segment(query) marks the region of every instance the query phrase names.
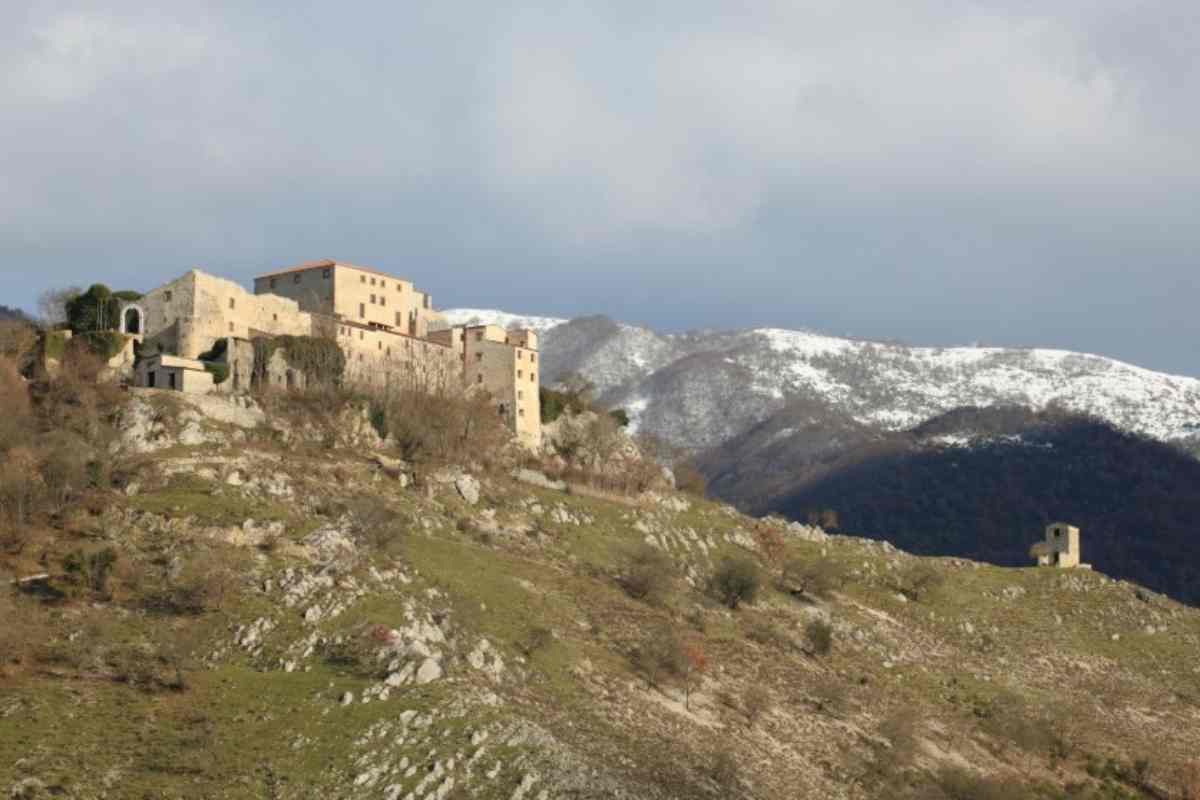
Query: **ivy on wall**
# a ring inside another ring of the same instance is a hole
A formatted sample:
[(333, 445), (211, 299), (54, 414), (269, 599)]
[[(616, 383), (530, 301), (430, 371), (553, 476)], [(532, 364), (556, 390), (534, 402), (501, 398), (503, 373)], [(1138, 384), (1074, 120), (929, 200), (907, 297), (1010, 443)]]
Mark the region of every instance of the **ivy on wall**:
[(289, 366), (302, 373), (309, 384), (326, 385), (341, 385), (344, 376), (345, 366), (345, 355), (338, 343), (331, 339), (303, 336), (258, 337), (254, 340), (255, 370), (261, 377), (274, 354), (280, 351)]

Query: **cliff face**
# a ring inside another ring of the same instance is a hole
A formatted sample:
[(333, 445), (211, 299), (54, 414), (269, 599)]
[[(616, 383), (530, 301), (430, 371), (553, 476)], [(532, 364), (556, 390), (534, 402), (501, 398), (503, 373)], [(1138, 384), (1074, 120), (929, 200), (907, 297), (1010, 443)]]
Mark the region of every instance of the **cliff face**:
[[(0, 701), (0, 787), (18, 797), (540, 798), (563, 797), (1059, 797), (1150, 797), (1183, 791), (1188, 760), (1200, 751), (1200, 612), (1099, 573), (992, 567), (958, 559), (919, 559), (890, 546), (775, 520), (751, 520), (720, 504), (663, 492), (632, 498), (581, 490), (561, 491), (514, 478), (507, 462), (404, 463), (354, 410), (143, 394), (123, 409), (112, 484), (30, 524), (20, 549), (6, 549), (2, 568), (13, 577), (47, 574), (0, 599), (5, 626)], [(762, 589), (733, 609), (709, 583), (728, 561), (757, 565)]]

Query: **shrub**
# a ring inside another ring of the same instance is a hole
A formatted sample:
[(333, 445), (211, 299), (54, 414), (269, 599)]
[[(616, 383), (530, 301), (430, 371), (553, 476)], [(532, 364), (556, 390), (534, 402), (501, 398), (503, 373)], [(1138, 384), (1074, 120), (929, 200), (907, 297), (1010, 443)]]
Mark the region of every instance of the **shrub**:
[(197, 553), (177, 571), (170, 571), (158, 581), (147, 587), (142, 598), (145, 606), (152, 610), (166, 613), (184, 615), (195, 615), (218, 610), (236, 587), (236, 575), (223, 552), (214, 548)]
[(822, 619), (817, 618), (810, 621), (805, 628), (806, 637), (809, 643), (810, 652), (819, 656), (824, 656), (831, 652), (833, 641), (833, 628), (832, 624)]
[(518, 648), (527, 658), (547, 648), (554, 640), (553, 632), (546, 626), (534, 626), (529, 629), (518, 643)]
[(767, 621), (763, 620), (756, 620), (749, 625), (746, 631), (746, 637), (759, 644), (771, 647), (784, 651), (789, 651), (794, 647), (794, 643), (788, 635)]
[(616, 424), (619, 428), (627, 428), (631, 422), (627, 412), (621, 408), (617, 408), (608, 412), (610, 417)]
[(632, 652), (632, 661), (635, 667), (646, 679), (648, 688), (657, 688), (663, 675), (674, 676), (682, 674), (686, 668), (686, 655), (683, 644), (673, 629), (665, 626), (648, 637)]
[(892, 588), (911, 601), (918, 602), (929, 594), (941, 587), (945, 580), (944, 574), (931, 565), (923, 562), (917, 561), (902, 569), (893, 579)]
[(756, 562), (747, 557), (724, 557), (711, 577), (711, 587), (717, 598), (731, 609), (736, 610), (740, 604), (754, 602), (761, 585), (761, 571)]
[(622, 573), (619, 582), (630, 597), (652, 604), (659, 604), (665, 601), (670, 591), (674, 578), (675, 568), (670, 556), (658, 548), (644, 542), (626, 553), (623, 558)]
[(771, 706), (771, 697), (768, 691), (760, 685), (756, 683), (746, 688), (742, 693), (741, 706), (746, 715), (749, 724), (754, 725)]
[(705, 497), (707, 492), (707, 480), (697, 467), (690, 461), (679, 461), (673, 465), (672, 469), (675, 477), (676, 488), (680, 491), (701, 498)]
[(814, 708), (818, 711), (836, 717), (846, 710), (849, 699), (849, 693), (845, 683), (832, 674), (827, 674), (818, 677), (811, 686), (809, 696)]
[(225, 382), (229, 376), (229, 368), (227, 364), (214, 362), (204, 362), (204, 367), (213, 377), (213, 381), (215, 385), (219, 385)]
[(736, 788), (740, 780), (740, 768), (738, 759), (730, 750), (722, 748), (716, 751), (708, 761), (708, 775), (720, 788), (729, 791)]
[(63, 570), (77, 582), (98, 593), (107, 593), (108, 580), (118, 559), (117, 552), (111, 548), (104, 548), (87, 554), (80, 550), (69, 553), (63, 560)]
[(785, 563), (781, 571), (780, 588), (794, 594), (803, 594), (815, 598), (826, 598), (845, 584), (845, 573), (842, 567), (831, 559), (821, 558), (811, 561), (806, 559), (792, 558)]

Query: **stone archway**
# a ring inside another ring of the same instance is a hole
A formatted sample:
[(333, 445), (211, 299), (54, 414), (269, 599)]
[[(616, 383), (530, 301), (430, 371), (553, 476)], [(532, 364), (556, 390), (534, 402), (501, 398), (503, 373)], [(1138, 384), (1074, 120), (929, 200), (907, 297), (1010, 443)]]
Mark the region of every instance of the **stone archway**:
[(144, 335), (145, 313), (138, 305), (129, 305), (122, 309), (120, 320), (120, 332), (124, 334), (137, 336)]

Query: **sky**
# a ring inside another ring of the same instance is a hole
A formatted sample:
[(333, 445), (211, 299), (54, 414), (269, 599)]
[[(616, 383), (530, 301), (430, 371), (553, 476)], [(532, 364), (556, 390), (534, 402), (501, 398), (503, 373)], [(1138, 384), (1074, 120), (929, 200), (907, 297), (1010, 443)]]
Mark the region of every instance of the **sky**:
[(414, 280), (441, 307), (476, 307), (564, 317), (598, 313), (664, 330), (774, 326), (933, 345), (1045, 346), (1104, 354), (1155, 369), (1200, 377), (1200, 5), (1192, 0), (764, 0), (750, 4), (693, 0), (526, 3), (454, 0), (430, 2), (7, 2), (0, 4), (0, 303), (32, 309), (44, 288), (95, 283), (146, 291), (195, 267), (246, 282), (255, 273), (323, 257), (368, 265)]

